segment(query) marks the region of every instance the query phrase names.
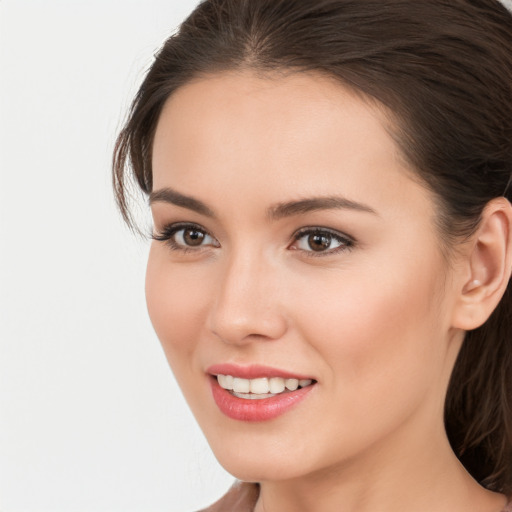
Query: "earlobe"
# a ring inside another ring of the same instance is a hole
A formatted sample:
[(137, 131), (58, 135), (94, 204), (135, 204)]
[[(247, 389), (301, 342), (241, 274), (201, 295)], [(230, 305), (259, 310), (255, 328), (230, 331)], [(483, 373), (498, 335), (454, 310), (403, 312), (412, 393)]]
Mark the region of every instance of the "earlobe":
[(464, 330), (472, 330), (477, 328), (485, 322), (500, 301), (506, 289), (512, 270), (512, 206), (506, 198), (496, 198), (489, 202), (482, 213), (482, 218), (477, 230), (470, 240), (464, 267), (465, 269), (461, 282), (459, 297), (454, 311), (453, 326)]

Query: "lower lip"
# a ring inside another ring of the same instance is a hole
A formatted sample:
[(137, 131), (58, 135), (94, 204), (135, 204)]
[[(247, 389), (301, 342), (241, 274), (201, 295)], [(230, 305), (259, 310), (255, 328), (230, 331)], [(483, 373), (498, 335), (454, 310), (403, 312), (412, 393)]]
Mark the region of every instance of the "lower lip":
[(314, 386), (314, 384), (292, 391), (281, 393), (269, 398), (259, 399), (245, 399), (237, 397), (233, 395), (219, 385), (217, 379), (214, 377), (210, 379), (212, 392), (214, 400), (222, 413), (232, 419), (249, 422), (260, 422), (273, 419), (283, 414), (304, 399)]

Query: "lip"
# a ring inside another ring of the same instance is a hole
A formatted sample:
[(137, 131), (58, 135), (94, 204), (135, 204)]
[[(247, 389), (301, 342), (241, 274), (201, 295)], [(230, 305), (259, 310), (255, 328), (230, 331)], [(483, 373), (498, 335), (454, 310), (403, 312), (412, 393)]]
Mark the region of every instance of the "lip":
[(264, 377), (275, 377), (301, 379), (310, 379), (308, 377), (264, 366), (254, 365), (245, 367), (229, 364), (213, 365), (208, 369), (210, 385), (213, 398), (217, 406), (222, 413), (231, 419), (248, 422), (262, 422), (274, 419), (284, 414), (293, 407), (300, 403), (312, 390), (316, 386), (316, 382), (309, 386), (292, 391), (287, 391), (264, 399), (246, 399), (237, 397), (219, 385), (216, 375), (230, 375), (234, 377), (249, 379)]
[(219, 386), (216, 377), (211, 376), (210, 381), (211, 389), (214, 401), (222, 413), (228, 417), (235, 420), (249, 422), (261, 422), (271, 420), (282, 415), (303, 400), (312, 390), (315, 386), (315, 384), (302, 388), (296, 390), (283, 393), (267, 398), (254, 400), (239, 398), (233, 395), (228, 391)]
[(291, 372), (275, 368), (261, 365), (256, 365), (242, 366), (229, 363), (224, 363), (222, 364), (216, 364), (207, 368), (206, 372), (212, 375), (229, 375), (235, 377), (247, 379), (253, 379), (265, 377), (271, 378), (274, 377), (280, 377), (286, 379), (293, 379), (304, 380), (308, 379), (313, 380), (317, 380), (310, 376), (291, 373)]

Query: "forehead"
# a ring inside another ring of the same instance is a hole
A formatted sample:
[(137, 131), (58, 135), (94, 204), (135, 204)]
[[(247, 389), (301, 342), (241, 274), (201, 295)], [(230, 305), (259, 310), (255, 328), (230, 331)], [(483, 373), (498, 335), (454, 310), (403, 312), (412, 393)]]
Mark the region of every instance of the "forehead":
[(299, 196), (337, 192), (355, 194), (361, 199), (370, 193), (378, 203), (380, 192), (392, 192), (406, 200), (412, 187), (419, 187), (410, 179), (412, 175), (390, 133), (390, 124), (384, 110), (330, 78), (314, 73), (297, 73), (262, 77), (246, 71), (224, 73), (195, 80), (177, 90), (169, 99), (164, 107), (155, 133), (153, 155), (154, 189), (170, 186), (225, 196), (225, 187), (265, 199), (280, 200), (283, 193)]
[[(319, 74), (299, 73), (261, 76), (249, 71), (241, 72), (227, 72), (195, 80), (178, 89), (166, 102), (156, 130), (153, 152), (155, 164), (158, 168), (159, 156), (169, 157), (187, 149), (187, 144), (193, 140), (205, 151), (212, 150), (220, 157), (223, 148), (233, 156), (233, 150), (250, 146), (255, 150), (262, 146), (270, 150), (277, 146), (284, 158), (294, 155), (284, 154), (284, 150), (291, 149), (297, 155), (322, 142), (326, 145), (333, 141), (339, 142), (343, 139), (363, 149), (364, 141), (370, 138), (374, 149), (396, 154), (396, 147), (385, 131), (386, 118), (376, 106), (328, 77)], [(264, 153), (259, 153), (258, 162), (264, 158)], [(349, 130), (339, 130), (343, 126)]]

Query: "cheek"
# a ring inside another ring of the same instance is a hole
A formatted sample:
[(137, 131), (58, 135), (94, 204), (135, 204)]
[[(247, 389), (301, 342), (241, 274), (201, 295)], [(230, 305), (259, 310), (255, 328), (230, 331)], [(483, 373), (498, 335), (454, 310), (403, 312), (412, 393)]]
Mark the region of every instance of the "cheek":
[[(314, 287), (322, 293), (305, 296), (301, 305), (294, 308), (302, 311), (304, 320), (300, 325), (303, 337), (311, 342), (318, 356), (329, 365), (328, 380), (339, 392), (343, 399), (357, 411), (355, 402), (371, 404), (379, 401), (385, 392), (393, 393), (398, 396), (413, 392), (423, 393), (442, 370), (442, 330), (439, 316), (442, 308), (437, 299), (438, 282), (439, 268), (434, 268), (419, 274), (417, 264), (401, 264), (395, 275), (389, 261), (386, 273), (366, 268), (365, 272), (343, 271), (343, 275), (328, 276)], [(357, 389), (357, 400), (353, 403), (354, 394), (346, 394), (347, 389)], [(410, 386), (413, 381), (416, 387), (413, 391)]]
[(149, 315), (156, 333), (162, 345), (170, 365), (174, 372), (180, 372), (191, 364), (191, 355), (195, 350), (200, 331), (204, 323), (205, 300), (209, 295), (206, 289), (209, 281), (201, 276), (190, 272), (184, 265), (177, 264), (171, 265), (166, 257), (166, 249), (153, 245), (150, 251), (146, 275), (146, 299)]

